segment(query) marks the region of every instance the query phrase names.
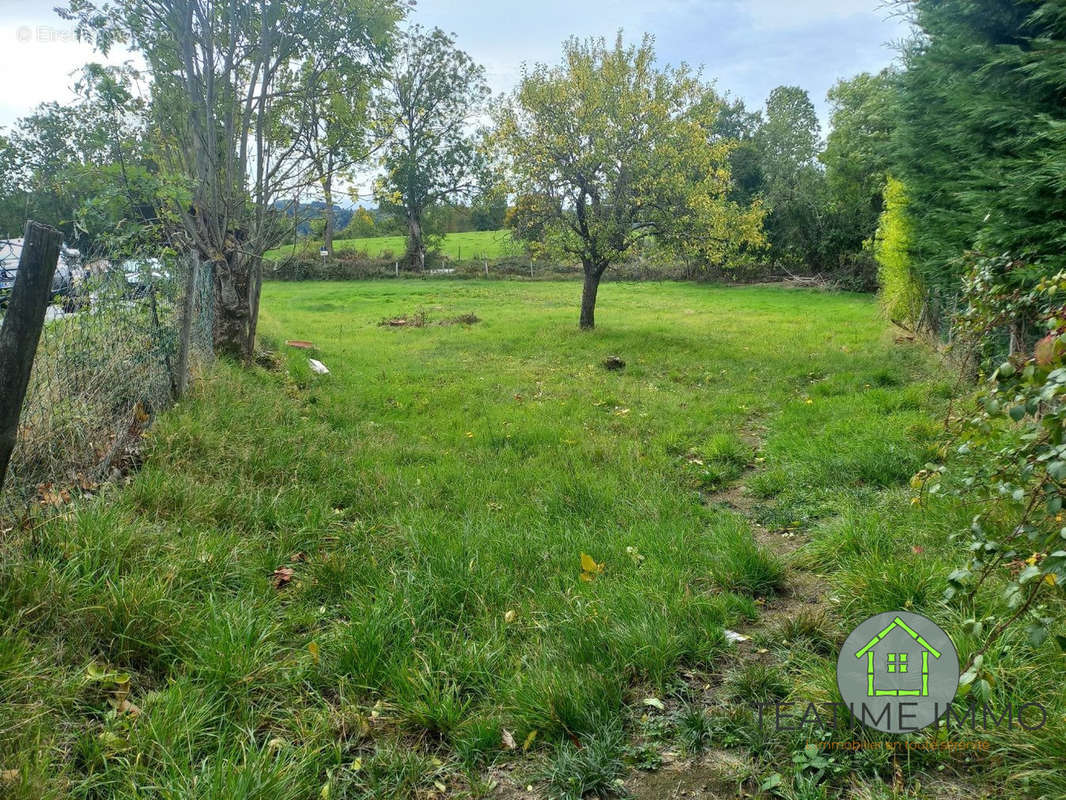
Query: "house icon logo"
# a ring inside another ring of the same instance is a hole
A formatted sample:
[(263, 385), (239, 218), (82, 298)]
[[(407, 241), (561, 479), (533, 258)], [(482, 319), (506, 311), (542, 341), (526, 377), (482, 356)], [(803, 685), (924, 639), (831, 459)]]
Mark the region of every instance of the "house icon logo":
[(883, 613), (868, 619), (855, 628), (846, 640), (838, 658), (837, 681), (842, 697), (854, 717), (864, 725), (886, 733), (901, 733), (918, 730), (931, 724), (945, 714), (956, 694), (959, 677), (957, 652), (948, 635), (932, 621), (918, 614), (900, 611)]

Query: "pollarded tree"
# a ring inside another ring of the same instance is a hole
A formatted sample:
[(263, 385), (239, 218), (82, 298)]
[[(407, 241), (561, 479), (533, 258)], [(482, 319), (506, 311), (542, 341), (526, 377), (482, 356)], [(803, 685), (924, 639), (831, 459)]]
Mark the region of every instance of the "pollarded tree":
[[(322, 76), (373, 60), (388, 48), (395, 26), (407, 9), (397, 0), (67, 0), (67, 8), (57, 9), (63, 18), (76, 20), (78, 36), (90, 39), (102, 53), (122, 44), (141, 55), (150, 78), (151, 100), (148, 113), (154, 135), (152, 155), (166, 181), (159, 200), (172, 239), (212, 264), (215, 289), (214, 343), (216, 351), (250, 360), (255, 341), (262, 276), (262, 253), (282, 242), (287, 226), (277, 205), (307, 183), (305, 144), (316, 121), (305, 112), (307, 94), (319, 91)], [(308, 54), (315, 54), (313, 69), (307, 72)]]
[(518, 197), (512, 220), (518, 236), (554, 247), (582, 261), (585, 275), (580, 320), (582, 329), (593, 329), (598, 288), (604, 272), (647, 238), (676, 253), (720, 262), (742, 247), (761, 244), (762, 210), (756, 205), (744, 207), (728, 199), (731, 184), (728, 158), (734, 143), (711, 134), (720, 103), (710, 88), (686, 67), (657, 68), (651, 36), (638, 47), (625, 45), (620, 34), (612, 48), (602, 39), (568, 40), (560, 66), (539, 65), (524, 71), (520, 84), (497, 113), (496, 136), (513, 193)]
[(471, 132), (471, 126), (489, 94), (483, 69), (464, 52), (456, 48), (452, 38), (437, 28), (429, 32), (416, 25), (407, 32), (391, 65), (379, 106), (382, 132), (390, 136), (382, 161), (384, 173), (378, 184), (378, 199), (385, 205), (402, 209), (408, 228), (408, 260), (417, 270), (424, 268), (425, 250), (423, 224), (426, 210), (434, 205), (450, 201), (474, 191), (478, 187), (480, 154)]

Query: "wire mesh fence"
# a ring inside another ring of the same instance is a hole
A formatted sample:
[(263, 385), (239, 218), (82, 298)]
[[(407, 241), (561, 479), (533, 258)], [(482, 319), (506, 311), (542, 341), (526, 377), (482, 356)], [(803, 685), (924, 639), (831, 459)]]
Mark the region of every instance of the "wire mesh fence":
[(181, 369), (195, 373), (212, 358), (213, 278), (210, 267), (183, 256), (85, 260), (71, 271), (69, 284), (56, 292), (48, 309), (20, 419), (17, 440), (0, 499), (0, 517), (17, 515), (31, 505), (60, 505), (74, 492), (91, 490), (101, 482), (137, 466), (140, 436), (157, 413), (172, 404), (185, 384)]

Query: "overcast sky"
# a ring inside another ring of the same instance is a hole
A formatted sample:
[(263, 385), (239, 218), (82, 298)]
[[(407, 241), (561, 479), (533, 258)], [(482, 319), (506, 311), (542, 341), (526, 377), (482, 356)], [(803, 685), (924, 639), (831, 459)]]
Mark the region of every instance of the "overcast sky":
[[(704, 65), (706, 76), (717, 79), (719, 88), (742, 98), (751, 106), (760, 106), (773, 86), (796, 83), (809, 91), (825, 121), (825, 93), (837, 79), (888, 66), (896, 56), (890, 45), (906, 33), (903, 23), (885, 10), (880, 0), (522, 0), (420, 0), (410, 19), (454, 33), (461, 47), (486, 66), (492, 86), (497, 92), (513, 86), (523, 62), (558, 61), (561, 42), (570, 35), (612, 37), (620, 27), (634, 41), (645, 32), (654, 33), (660, 60)], [(4, 78), (0, 104), (0, 126), (6, 126), (45, 100), (62, 101), (70, 96), (71, 72), (93, 56), (89, 48), (74, 41), (71, 27), (50, 10), (55, 0), (0, 0), (0, 73)]]

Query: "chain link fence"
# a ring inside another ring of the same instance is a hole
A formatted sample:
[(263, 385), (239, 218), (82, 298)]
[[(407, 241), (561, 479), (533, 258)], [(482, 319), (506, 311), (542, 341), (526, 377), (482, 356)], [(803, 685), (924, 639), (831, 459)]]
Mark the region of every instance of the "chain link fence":
[(140, 437), (156, 414), (174, 402), (189, 378), (211, 361), (214, 299), (211, 266), (192, 262), (192, 257), (147, 257), (83, 260), (71, 272), (48, 308), (19, 424), (17, 440), (0, 500), (0, 517), (15, 516), (30, 506), (59, 506), (77, 492), (92, 491), (100, 483), (137, 467)]

